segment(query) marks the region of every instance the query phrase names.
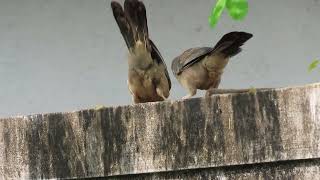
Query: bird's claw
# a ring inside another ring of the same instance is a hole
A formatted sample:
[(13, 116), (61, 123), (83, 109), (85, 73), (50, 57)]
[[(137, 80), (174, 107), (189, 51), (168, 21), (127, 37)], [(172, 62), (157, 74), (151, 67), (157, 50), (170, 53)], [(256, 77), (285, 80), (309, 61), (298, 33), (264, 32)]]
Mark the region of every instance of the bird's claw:
[(183, 99), (183, 100), (191, 98), (193, 96), (187, 95), (181, 98)]

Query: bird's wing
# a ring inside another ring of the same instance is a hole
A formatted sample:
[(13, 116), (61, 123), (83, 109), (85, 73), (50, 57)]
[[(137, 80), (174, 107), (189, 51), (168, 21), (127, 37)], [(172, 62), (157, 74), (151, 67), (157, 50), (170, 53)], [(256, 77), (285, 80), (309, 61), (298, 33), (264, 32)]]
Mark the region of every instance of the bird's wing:
[(171, 82), (167, 68), (166, 64), (165, 64), (164, 60), (156, 46), (150, 38), (149, 41), (151, 48), (151, 53), (152, 59), (154, 59), (158, 64), (163, 65), (165, 72), (166, 77), (168, 81), (169, 87), (169, 91), (171, 88)]
[(194, 64), (202, 60), (202, 58), (212, 52), (213, 48), (209, 47), (199, 47), (195, 48), (191, 48), (185, 51), (179, 56), (174, 59), (171, 66), (172, 70), (175, 75), (179, 75), (180, 73)]

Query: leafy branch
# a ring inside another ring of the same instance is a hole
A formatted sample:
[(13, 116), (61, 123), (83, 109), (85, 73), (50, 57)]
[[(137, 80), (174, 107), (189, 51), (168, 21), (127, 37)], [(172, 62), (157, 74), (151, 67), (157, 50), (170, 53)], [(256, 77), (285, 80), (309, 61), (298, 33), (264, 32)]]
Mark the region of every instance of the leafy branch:
[(217, 2), (216, 4), (213, 8), (211, 13), (209, 17), (209, 23), (211, 27), (214, 27), (217, 23), (222, 13), (225, 8), (227, 9), (230, 16), (235, 20), (243, 20), (246, 16), (248, 12), (248, 4), (247, 0), (217, 0)]
[(315, 60), (309, 65), (308, 70), (310, 72), (314, 70), (314, 69), (318, 67), (319, 64), (320, 66), (320, 60)]

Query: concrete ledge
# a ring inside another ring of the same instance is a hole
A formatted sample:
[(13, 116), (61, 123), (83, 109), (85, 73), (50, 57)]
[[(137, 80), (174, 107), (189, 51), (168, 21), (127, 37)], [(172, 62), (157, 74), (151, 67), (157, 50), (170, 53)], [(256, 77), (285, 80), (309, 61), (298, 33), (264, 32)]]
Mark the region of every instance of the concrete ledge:
[[(68, 113), (60, 113), (25, 116), (0, 120), (0, 178), (39, 178), (102, 177), (119, 175), (188, 170), (202, 168), (214, 169), (211, 173), (224, 171), (225, 168), (247, 164), (276, 163), (283, 161), (293, 162), (303, 159), (320, 159), (320, 84), (313, 84), (301, 87), (259, 91), (257, 93), (227, 94), (214, 96), (210, 99), (197, 98), (184, 101), (173, 102), (151, 103), (129, 106), (104, 108), (97, 110), (86, 110)], [(307, 170), (319, 174), (319, 160), (312, 165), (306, 166)]]
[[(319, 177), (320, 173), (320, 159), (310, 159), (306, 160), (302, 160), (288, 161), (265, 163), (242, 165), (230, 166), (211, 168), (194, 169), (175, 171), (143, 174), (127, 175), (120, 176), (108, 177), (108, 179), (130, 179), (134, 180), (155, 179), (183, 179), (214, 180), (229, 179), (233, 180), (238, 179), (258, 180), (263, 179), (263, 180), (278, 179), (285, 179), (289, 180), (294, 179), (301, 179), (305, 180), (318, 179), (315, 177)], [(104, 177), (99, 179), (105, 179)]]

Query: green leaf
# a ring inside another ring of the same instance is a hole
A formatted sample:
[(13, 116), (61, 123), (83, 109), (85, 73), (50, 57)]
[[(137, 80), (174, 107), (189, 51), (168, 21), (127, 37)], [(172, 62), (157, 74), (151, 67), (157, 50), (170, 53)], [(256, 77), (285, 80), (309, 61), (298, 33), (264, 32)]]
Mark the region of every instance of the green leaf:
[(248, 4), (247, 0), (228, 0), (226, 4), (226, 6), (228, 10), (230, 16), (235, 20), (241, 20), (245, 18), (248, 12)]
[(226, 5), (227, 1), (228, 0), (218, 0), (214, 8), (213, 8), (209, 17), (209, 24), (212, 26), (210, 27), (214, 27), (217, 23)]
[(309, 65), (308, 70), (310, 72), (314, 69), (320, 64), (320, 60), (315, 60)]

